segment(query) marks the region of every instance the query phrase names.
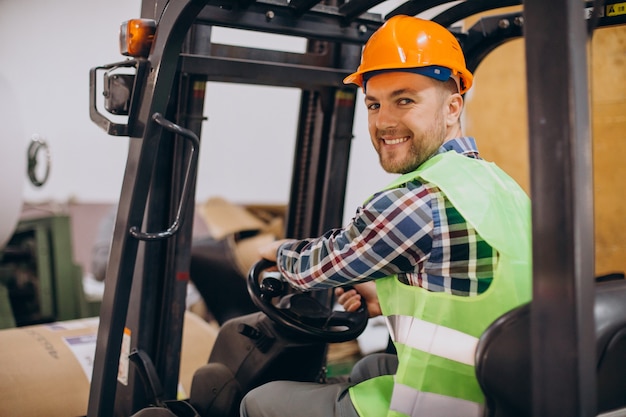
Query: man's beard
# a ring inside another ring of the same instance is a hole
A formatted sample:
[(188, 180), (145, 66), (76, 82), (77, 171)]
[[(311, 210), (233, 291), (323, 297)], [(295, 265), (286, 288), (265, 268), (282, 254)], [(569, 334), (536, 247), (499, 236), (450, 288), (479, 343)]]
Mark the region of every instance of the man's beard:
[(442, 117), (427, 131), (423, 132), (417, 146), (414, 137), (411, 141), (411, 145), (406, 155), (401, 159), (395, 158), (384, 158), (382, 152), (379, 152), (379, 161), (382, 167), (386, 172), (391, 173), (404, 174), (416, 170), (419, 166), (436, 153), (440, 146), (443, 144), (446, 132)]

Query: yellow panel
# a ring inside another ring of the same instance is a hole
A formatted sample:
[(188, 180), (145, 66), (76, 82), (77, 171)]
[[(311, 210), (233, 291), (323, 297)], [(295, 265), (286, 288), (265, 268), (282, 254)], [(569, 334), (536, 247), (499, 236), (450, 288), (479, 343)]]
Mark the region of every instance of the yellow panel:
[[(626, 200), (625, 196), (626, 166), (624, 159), (626, 152), (626, 68), (626, 27), (615, 27), (595, 30), (591, 51), (591, 88), (594, 177), (596, 265), (596, 274), (626, 271), (626, 239), (622, 236), (626, 226)], [(476, 70), (474, 87), (466, 96), (466, 108), (464, 116), (465, 131), (476, 138), (483, 158), (495, 162), (519, 182), (530, 195), (527, 114), (526, 81), (523, 40), (516, 40), (504, 44), (489, 55)]]
[(521, 185), (527, 193), (530, 193), (528, 141), (528, 128), (524, 52), (524, 42), (518, 39), (510, 42), (493, 51), (480, 65), (476, 72), (474, 85), (466, 97), (466, 106), (464, 123), (467, 134), (476, 137), (483, 158), (495, 162)]
[(626, 225), (626, 164), (624, 160), (626, 153), (626, 84), (623, 80), (626, 76), (626, 26), (597, 30), (594, 36), (592, 46), (592, 68), (591, 72), (592, 100), (592, 128), (594, 139), (593, 145), (595, 214), (596, 270), (598, 274), (626, 271), (626, 241), (623, 231)]

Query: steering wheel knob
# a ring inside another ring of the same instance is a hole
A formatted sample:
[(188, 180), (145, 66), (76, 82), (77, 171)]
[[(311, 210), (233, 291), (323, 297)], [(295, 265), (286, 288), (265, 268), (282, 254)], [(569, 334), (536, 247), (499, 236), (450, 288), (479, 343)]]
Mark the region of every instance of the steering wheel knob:
[(271, 298), (274, 298), (285, 294), (287, 286), (285, 282), (278, 278), (274, 277), (267, 277), (261, 280), (260, 289), (263, 296)]

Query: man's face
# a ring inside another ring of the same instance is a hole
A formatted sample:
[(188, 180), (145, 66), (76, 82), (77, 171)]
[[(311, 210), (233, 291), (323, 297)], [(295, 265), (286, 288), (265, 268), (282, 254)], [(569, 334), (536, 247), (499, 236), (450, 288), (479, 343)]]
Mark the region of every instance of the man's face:
[(403, 174), (414, 170), (437, 151), (445, 140), (448, 130), (446, 125), (447, 105), (446, 95), (439, 82), (428, 77), (408, 72), (389, 72), (376, 75), (367, 82), (365, 99), (368, 115), (368, 128), (373, 145), (378, 154), (381, 165), (386, 172)]

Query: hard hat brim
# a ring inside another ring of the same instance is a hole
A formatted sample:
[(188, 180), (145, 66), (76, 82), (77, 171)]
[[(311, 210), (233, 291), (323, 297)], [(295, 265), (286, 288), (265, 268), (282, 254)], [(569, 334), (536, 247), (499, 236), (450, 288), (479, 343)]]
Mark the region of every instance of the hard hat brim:
[(359, 86), (364, 88), (364, 86), (370, 78), (382, 73), (395, 72), (408, 72), (429, 77), (441, 81), (446, 81), (452, 77), (452, 71), (448, 68), (440, 66), (426, 66), (424, 67), (396, 68), (389, 68), (377, 70), (372, 70), (365, 72), (358, 71), (348, 76), (343, 80), (344, 84), (356, 84)]

